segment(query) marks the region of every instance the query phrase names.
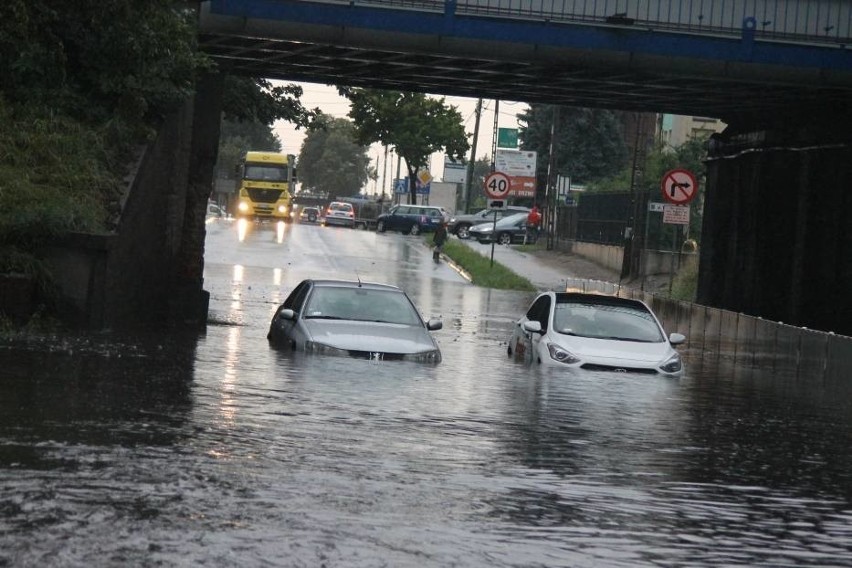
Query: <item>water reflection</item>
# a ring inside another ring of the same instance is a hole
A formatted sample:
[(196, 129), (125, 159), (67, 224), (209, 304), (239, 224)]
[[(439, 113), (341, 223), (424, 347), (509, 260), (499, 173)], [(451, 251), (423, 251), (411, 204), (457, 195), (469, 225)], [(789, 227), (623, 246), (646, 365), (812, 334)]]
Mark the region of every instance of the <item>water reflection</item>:
[[(532, 369), (507, 358), (505, 346), (515, 320), (528, 306), (533, 294), (483, 290), (429, 269), (427, 277), (416, 267), (429, 249), (395, 236), (297, 226), (280, 247), (269, 239), (245, 253), (226, 233), (207, 250), (227, 260), (205, 267), (205, 287), (211, 291), (211, 324), (201, 337), (47, 338), (42, 342), (5, 345), (0, 359), (0, 566), (91, 565), (489, 566), (852, 566), (852, 408), (839, 387), (780, 369), (741, 368), (716, 354), (689, 351), (683, 379)], [(347, 259), (378, 281), (398, 279), (424, 314), (441, 314), (446, 326), (435, 334), (445, 358), (438, 366), (308, 356), (269, 349), (265, 336), (272, 310), (303, 276), (324, 274), (338, 276), (352, 268)], [(311, 256), (289, 260), (320, 234)], [(363, 248), (388, 253), (369, 259)]]

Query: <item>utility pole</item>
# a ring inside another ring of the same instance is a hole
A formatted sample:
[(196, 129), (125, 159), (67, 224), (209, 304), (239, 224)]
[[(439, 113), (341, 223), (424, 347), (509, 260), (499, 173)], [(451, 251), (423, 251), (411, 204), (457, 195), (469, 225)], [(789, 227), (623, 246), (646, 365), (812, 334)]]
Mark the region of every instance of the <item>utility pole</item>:
[(387, 183), (387, 173), (388, 169), (387, 165), (388, 155), (388, 147), (386, 144), (384, 147), (384, 156), (382, 176), (381, 193), (381, 201), (385, 201), (385, 190)]
[(494, 114), (493, 135), (492, 143), (491, 162), (491, 172), (494, 172), (496, 169), (496, 156), (498, 133), (499, 107), (499, 100), (495, 100), (495, 110)]
[(546, 185), (545, 194), (546, 202), (545, 213), (546, 224), (548, 229), (547, 234), (546, 250), (553, 250), (554, 245), (556, 218), (556, 206), (557, 200), (555, 184), (555, 162), (557, 127), (559, 121), (560, 109), (559, 105), (553, 105), (552, 110), (552, 119), (550, 137)]
[(464, 213), (468, 212), (470, 207), (471, 185), (473, 180), (477, 143), (479, 132), (481, 114), (483, 99), (479, 97), (477, 104), (475, 114), (475, 124), (471, 149), (470, 158), (467, 166), (465, 183), (462, 204)]

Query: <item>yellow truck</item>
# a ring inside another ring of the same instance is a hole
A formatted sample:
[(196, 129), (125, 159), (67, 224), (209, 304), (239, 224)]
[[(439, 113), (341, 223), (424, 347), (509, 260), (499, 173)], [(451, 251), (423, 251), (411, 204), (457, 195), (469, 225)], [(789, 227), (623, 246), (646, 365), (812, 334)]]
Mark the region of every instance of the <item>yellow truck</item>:
[(248, 151), (239, 167), (236, 216), (242, 218), (261, 220), (274, 220), (291, 221), (291, 188), (295, 180), (295, 156), (272, 152)]

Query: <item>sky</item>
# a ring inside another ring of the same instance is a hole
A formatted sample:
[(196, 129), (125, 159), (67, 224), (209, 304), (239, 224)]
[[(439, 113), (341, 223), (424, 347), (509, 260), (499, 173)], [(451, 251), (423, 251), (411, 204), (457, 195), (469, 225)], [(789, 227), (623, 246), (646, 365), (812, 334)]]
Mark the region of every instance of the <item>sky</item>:
[[(335, 87), (312, 83), (295, 83), (303, 87), (302, 104), (308, 108), (320, 108), (324, 113), (337, 117), (346, 118), (349, 108), (349, 102), (338, 94)], [(393, 164), (385, 164), (384, 148), (375, 143), (368, 152), (372, 164), (378, 170), (379, 178), (376, 182), (369, 181), (365, 191), (371, 194), (380, 194), (383, 188), (392, 194), (392, 180), (396, 177), (397, 161), (394, 155)], [(484, 100), (476, 152), (477, 158), (490, 156), (493, 138), (495, 100)], [(293, 124), (279, 120), (272, 126), (282, 143), (284, 153), (298, 155), (305, 136), (305, 129), (297, 130)], [(446, 103), (457, 107), (463, 118), (465, 131), (469, 133), (469, 142), (473, 143), (473, 133), (475, 126), (475, 112), (477, 99), (471, 98), (447, 96)], [(527, 108), (525, 103), (509, 101), (500, 101), (498, 128), (518, 128), (517, 114)], [(437, 153), (431, 157), (430, 172), (436, 181), (441, 181), (443, 174), (443, 154)], [(402, 170), (404, 176), (405, 168), (403, 163)]]

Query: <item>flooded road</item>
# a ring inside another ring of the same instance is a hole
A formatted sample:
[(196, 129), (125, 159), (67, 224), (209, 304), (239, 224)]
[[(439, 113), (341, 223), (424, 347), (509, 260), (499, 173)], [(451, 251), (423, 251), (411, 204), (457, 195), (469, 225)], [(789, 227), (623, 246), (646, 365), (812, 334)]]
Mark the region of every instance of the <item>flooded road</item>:
[[(506, 358), (506, 344), (513, 322), (526, 309), (534, 294), (477, 289), (444, 264), (435, 265), (420, 238), (305, 225), (251, 228), (240, 242), (234, 224), (209, 224), (204, 287), (211, 292), (210, 325), (202, 337), (171, 334), (74, 336), (0, 346), (0, 566), (485, 566), (852, 566), (852, 399), (807, 377), (706, 365), (698, 353), (687, 353), (687, 373), (681, 380), (619, 374), (573, 374), (526, 369)], [(439, 366), (289, 355), (268, 348), (265, 336), (274, 309), (303, 277), (356, 277), (366, 280), (388, 281), (403, 286), (426, 317), (442, 316), (445, 328), (435, 333), (444, 354)]]

